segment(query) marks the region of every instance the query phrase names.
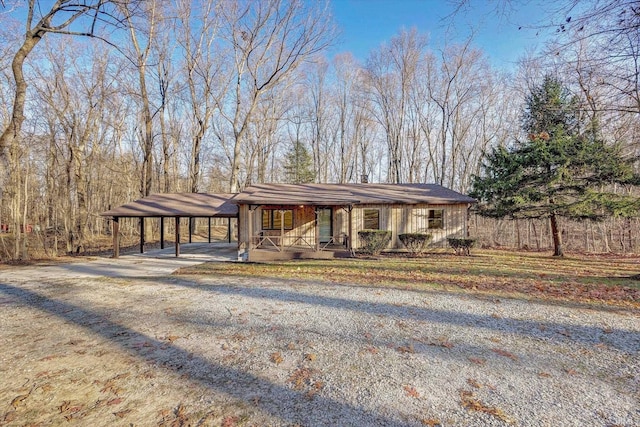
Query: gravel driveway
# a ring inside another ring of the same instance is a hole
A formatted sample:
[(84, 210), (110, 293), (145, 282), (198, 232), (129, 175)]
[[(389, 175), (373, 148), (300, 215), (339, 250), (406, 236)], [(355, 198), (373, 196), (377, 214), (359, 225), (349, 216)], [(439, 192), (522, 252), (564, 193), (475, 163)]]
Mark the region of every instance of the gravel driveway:
[(232, 277), (170, 276), (165, 269), (135, 277), (108, 278), (99, 274), (43, 276), (41, 268), (0, 270), (0, 425), (65, 425), (76, 419), (80, 425), (165, 426), (173, 425), (434, 426), (640, 426), (640, 315), (634, 312), (431, 291), (421, 292), (337, 284)]

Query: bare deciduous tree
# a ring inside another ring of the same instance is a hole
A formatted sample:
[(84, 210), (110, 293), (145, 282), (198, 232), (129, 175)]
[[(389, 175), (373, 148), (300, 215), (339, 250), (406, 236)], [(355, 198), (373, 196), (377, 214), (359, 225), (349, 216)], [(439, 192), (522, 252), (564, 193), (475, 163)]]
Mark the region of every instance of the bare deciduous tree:
[(373, 113), (385, 132), (388, 154), (388, 181), (394, 183), (402, 183), (405, 178), (402, 173), (403, 150), (406, 128), (406, 121), (409, 104), (409, 91), (420, 67), (428, 40), (414, 28), (408, 32), (404, 30), (387, 44), (382, 45), (378, 50), (373, 52), (367, 63), (367, 68), (372, 100), (377, 105)]
[(327, 47), (332, 40), (333, 28), (326, 12), (328, 5), (323, 3), (305, 2), (301, 0), (266, 0), (259, 2), (227, 2), (221, 10), (225, 21), (223, 28), (222, 35), (232, 47), (234, 72), (229, 87), (229, 91), (219, 106), (221, 115), (229, 128), (230, 140), (224, 142), (229, 146), (230, 162), (229, 190), (234, 193), (240, 188), (241, 148), (257, 107), (262, 96), (289, 77), (302, 63)]
[(202, 143), (210, 126), (210, 122), (219, 99), (224, 91), (223, 86), (229, 78), (224, 75), (226, 71), (222, 60), (226, 58), (223, 49), (217, 40), (220, 23), (219, 7), (223, 6), (215, 0), (207, 0), (196, 4), (190, 1), (179, 1), (176, 5), (176, 11), (178, 28), (175, 34), (184, 54), (184, 77), (186, 81), (190, 112), (191, 134), (192, 143), (189, 170), (191, 192), (198, 192), (200, 188), (201, 160)]
[(152, 0), (140, 3), (141, 7), (137, 7), (138, 5), (125, 2), (119, 4), (119, 8), (127, 24), (133, 52), (127, 55), (136, 68), (138, 76), (138, 90), (137, 94), (141, 103), (140, 110), (141, 127), (138, 131), (138, 136), (143, 154), (143, 162), (140, 191), (141, 195), (146, 196), (151, 195), (153, 183), (153, 144), (154, 140), (153, 125), (153, 116), (161, 110), (152, 111), (148, 80), (148, 70), (152, 48), (161, 16), (161, 11), (157, 0)]
[[(14, 94), (9, 122), (4, 128), (0, 136), (0, 162), (1, 184), (6, 190), (8, 196), (13, 202), (13, 217), (14, 243), (15, 247), (14, 255), (17, 259), (20, 255), (21, 240), (20, 221), (23, 202), (21, 200), (19, 164), (22, 126), (25, 120), (25, 107), (27, 88), (27, 83), (24, 73), (24, 64), (26, 59), (42, 39), (48, 34), (53, 33), (94, 37), (98, 36), (98, 31), (103, 22), (108, 21), (118, 26), (119, 21), (113, 12), (111, 1), (100, 0), (80, 2), (71, 2), (63, 0), (57, 0), (47, 8), (36, 0), (29, 0), (27, 4), (27, 11), (23, 36), (19, 46), (13, 57), (11, 67), (14, 86)], [(73, 25), (86, 24), (80, 29), (76, 30)]]

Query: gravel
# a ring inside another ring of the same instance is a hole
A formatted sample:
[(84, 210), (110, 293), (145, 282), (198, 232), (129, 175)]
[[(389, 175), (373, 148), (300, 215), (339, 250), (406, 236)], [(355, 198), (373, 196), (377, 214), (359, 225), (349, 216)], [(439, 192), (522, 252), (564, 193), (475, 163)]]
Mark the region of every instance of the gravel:
[(86, 425), (170, 425), (178, 420), (191, 425), (417, 426), (640, 426), (640, 316), (638, 312), (573, 304), (544, 303), (439, 291), (415, 291), (302, 281), (266, 280), (261, 278), (155, 275), (119, 278), (59, 276), (45, 278), (35, 269), (0, 270), (0, 425), (61, 425), (76, 418)]

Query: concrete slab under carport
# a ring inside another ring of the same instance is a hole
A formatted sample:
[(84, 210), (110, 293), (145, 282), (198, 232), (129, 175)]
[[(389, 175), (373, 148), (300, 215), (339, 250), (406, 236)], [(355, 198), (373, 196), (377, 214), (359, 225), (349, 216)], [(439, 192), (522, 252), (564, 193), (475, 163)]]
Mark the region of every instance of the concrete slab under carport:
[(181, 268), (201, 264), (207, 262), (229, 262), (237, 260), (237, 243), (193, 243), (182, 245), (183, 251), (180, 257), (176, 257), (172, 248), (151, 250), (141, 254), (133, 254), (123, 255), (118, 258), (91, 257), (86, 259), (78, 258), (76, 262), (56, 264), (43, 264), (26, 267), (9, 268), (0, 270), (0, 280), (25, 281), (41, 280), (49, 282), (53, 280), (73, 278), (89, 278), (100, 277), (123, 278), (157, 277), (169, 275)]
[[(198, 242), (194, 243), (181, 243), (180, 257), (191, 262), (201, 261), (202, 262), (224, 262), (237, 261), (238, 253), (238, 246), (236, 242), (228, 243), (215, 243)], [(160, 259), (169, 258), (176, 259), (175, 255), (174, 248), (170, 247), (169, 248), (148, 250), (144, 253), (133, 254), (130, 256), (141, 258), (156, 258)]]

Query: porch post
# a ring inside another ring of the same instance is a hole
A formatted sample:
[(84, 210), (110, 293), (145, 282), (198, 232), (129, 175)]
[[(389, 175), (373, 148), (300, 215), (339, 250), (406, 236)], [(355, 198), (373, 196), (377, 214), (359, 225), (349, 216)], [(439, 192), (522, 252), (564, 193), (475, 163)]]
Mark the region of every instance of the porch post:
[(232, 231), (231, 226), (231, 219), (229, 216), (228, 221), (227, 229), (228, 237), (228, 243), (231, 243), (232, 239), (231, 234)]
[(208, 243), (211, 244), (211, 217), (208, 217)]
[(188, 235), (188, 243), (192, 243), (192, 228), (193, 218), (191, 217), (189, 217), (189, 222), (188, 226), (189, 230)]
[(160, 219), (160, 245), (161, 249), (164, 249), (165, 240), (164, 231), (165, 231), (164, 226), (164, 217), (161, 216)]
[(113, 217), (113, 224), (112, 228), (113, 238), (113, 242), (114, 252), (113, 257), (115, 258), (119, 258), (120, 241), (119, 234), (119, 217)]
[(247, 251), (249, 251), (252, 249), (253, 223), (253, 210), (251, 209), (251, 205), (248, 205), (248, 211), (247, 238), (248, 242), (247, 243)]
[(354, 250), (353, 249), (352, 240), (353, 228), (353, 224), (352, 211), (353, 207), (352, 205), (348, 205), (348, 226), (347, 245), (347, 249), (350, 251)]
[(175, 256), (179, 258), (180, 250), (180, 217), (176, 216), (178, 217), (175, 217)]
[(280, 212), (280, 216), (281, 216), (280, 220), (281, 224), (280, 235), (280, 240), (279, 245), (280, 243), (280, 250), (281, 252), (284, 248), (284, 210), (281, 209)]
[(315, 221), (315, 225), (314, 223), (315, 229), (315, 251), (320, 251), (320, 233), (319, 224), (318, 211), (318, 207), (314, 207)]
[(140, 253), (144, 253), (145, 233), (145, 219), (144, 217), (140, 217)]

